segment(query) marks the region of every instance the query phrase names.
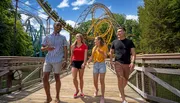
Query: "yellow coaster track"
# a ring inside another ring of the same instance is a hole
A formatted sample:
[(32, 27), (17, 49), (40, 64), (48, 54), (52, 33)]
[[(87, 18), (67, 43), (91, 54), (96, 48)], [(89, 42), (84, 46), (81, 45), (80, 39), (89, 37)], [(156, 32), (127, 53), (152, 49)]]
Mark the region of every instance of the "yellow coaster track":
[[(48, 15), (55, 21), (59, 21), (63, 26), (63, 28), (69, 32), (70, 32), (71, 36), (79, 32), (74, 29), (78, 27), (81, 23), (86, 22), (86, 19), (89, 14), (91, 16), (90, 21), (91, 19), (91, 25), (86, 32), (79, 31), (82, 33), (86, 39), (91, 40), (92, 40), (97, 36), (101, 36), (105, 40), (107, 44), (110, 44), (110, 42), (112, 38), (114, 31), (119, 24), (118, 25), (114, 18), (112, 14), (108, 8), (104, 5), (100, 3), (96, 3), (87, 7), (81, 14), (77, 20), (74, 28), (70, 25), (65, 22), (61, 17), (59, 17), (57, 12), (51, 8), (47, 1), (41, 0), (37, 0), (37, 1), (39, 4)], [(98, 9), (100, 9), (102, 10), (101, 14), (102, 15), (97, 18), (96, 19), (95, 14)], [(106, 31), (105, 29), (103, 33), (101, 29), (104, 24), (108, 25), (107, 26)]]

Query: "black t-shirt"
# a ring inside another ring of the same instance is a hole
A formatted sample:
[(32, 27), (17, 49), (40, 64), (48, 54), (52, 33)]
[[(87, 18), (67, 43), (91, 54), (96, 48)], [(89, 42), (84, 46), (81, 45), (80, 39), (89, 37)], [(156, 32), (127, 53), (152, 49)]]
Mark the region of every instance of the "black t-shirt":
[(115, 61), (117, 61), (123, 64), (130, 64), (131, 49), (131, 48), (135, 48), (135, 46), (133, 42), (131, 41), (133, 40), (126, 39), (126, 38), (122, 40), (115, 40), (112, 42), (111, 49), (114, 49), (115, 55)]

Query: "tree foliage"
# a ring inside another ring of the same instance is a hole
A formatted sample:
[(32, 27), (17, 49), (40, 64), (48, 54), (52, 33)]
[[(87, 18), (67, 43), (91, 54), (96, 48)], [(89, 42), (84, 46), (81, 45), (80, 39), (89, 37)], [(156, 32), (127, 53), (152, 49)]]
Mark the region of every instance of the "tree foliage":
[(140, 47), (142, 52), (147, 53), (165, 53), (176, 52), (180, 52), (180, 42), (179, 44), (180, 38), (180, 0), (144, 0), (144, 6), (140, 6), (138, 9), (139, 21), (140, 28), (142, 32), (140, 39)]
[(15, 44), (14, 45), (13, 39), (14, 41), (14, 9), (11, 3), (13, 1), (9, 0), (1, 0), (0, 7), (0, 40), (0, 55), (3, 56), (8, 56), (12, 55), (13, 47), (15, 45), (14, 54), (14, 55), (19, 56), (31, 56), (33, 52), (32, 42), (30, 41), (30, 37), (24, 31), (23, 27), (20, 22), (21, 21), (17, 20), (17, 31), (15, 40)]

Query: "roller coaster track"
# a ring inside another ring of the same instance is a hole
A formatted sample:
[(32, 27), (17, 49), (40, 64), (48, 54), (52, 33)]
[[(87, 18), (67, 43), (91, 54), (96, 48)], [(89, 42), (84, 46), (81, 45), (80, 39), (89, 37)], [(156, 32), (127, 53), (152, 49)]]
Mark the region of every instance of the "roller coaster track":
[[(75, 29), (79, 27), (78, 26), (84, 22), (86, 22), (85, 20), (90, 13), (91, 15), (91, 19), (92, 23), (91, 25), (86, 32), (79, 32), (84, 35), (85, 35), (85, 38), (89, 39), (87, 40), (91, 40), (93, 39), (97, 36), (101, 36), (105, 40), (107, 44), (110, 44), (111, 39), (115, 29), (119, 26), (119, 25), (114, 18), (114, 17), (110, 10), (104, 5), (100, 3), (94, 3), (94, 4), (89, 6), (82, 12), (77, 20), (74, 28), (70, 25), (65, 22), (59, 15), (58, 17), (58, 13), (54, 10), (51, 7), (48, 3), (47, 1), (41, 0), (36, 0), (43, 9), (49, 16), (50, 17), (55, 21), (56, 21), (60, 22), (63, 26), (63, 28), (69, 32), (70, 32), (71, 35), (78, 33), (77, 29)], [(98, 9), (102, 9), (104, 13), (99, 17), (97, 18), (95, 18), (95, 11)], [(101, 26), (105, 23), (109, 25), (108, 26), (107, 30), (104, 30), (106, 31), (102, 33), (100, 30)]]
[(69, 32), (71, 33), (69, 34), (76, 34), (77, 32), (72, 26), (68, 24), (60, 17), (59, 17), (57, 12), (51, 8), (51, 7), (48, 3), (47, 1), (41, 0), (37, 0), (37, 1), (39, 4), (43, 9), (50, 17), (51, 18), (56, 22), (58, 21), (59, 22), (62, 24), (63, 28)]
[[(23, 14), (27, 16), (28, 16), (27, 19), (26, 18), (24, 22), (22, 22), (22, 24), (25, 28), (25, 30), (30, 37), (31, 37), (33, 46), (34, 54), (34, 56), (38, 56), (42, 57), (42, 51), (40, 50), (41, 46), (42, 38), (43, 35), (46, 35), (45, 30), (45, 28), (43, 24), (43, 21), (37, 16), (28, 12), (22, 11), (23, 10), (18, 10), (19, 15), (20, 14)], [(29, 19), (35, 19), (39, 25), (40, 28), (39, 29), (38, 31), (36, 27), (33, 27), (35, 26), (31, 24), (31, 20)]]

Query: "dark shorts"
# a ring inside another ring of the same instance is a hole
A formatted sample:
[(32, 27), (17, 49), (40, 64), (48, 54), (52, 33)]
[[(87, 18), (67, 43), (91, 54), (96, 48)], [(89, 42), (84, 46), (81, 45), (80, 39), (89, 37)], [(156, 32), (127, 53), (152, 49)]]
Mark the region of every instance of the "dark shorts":
[(81, 65), (82, 65), (84, 61), (72, 61), (72, 62), (71, 66), (78, 69), (81, 69)]

